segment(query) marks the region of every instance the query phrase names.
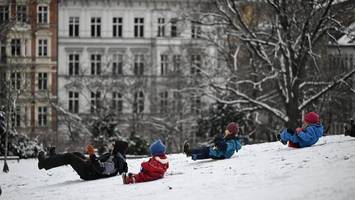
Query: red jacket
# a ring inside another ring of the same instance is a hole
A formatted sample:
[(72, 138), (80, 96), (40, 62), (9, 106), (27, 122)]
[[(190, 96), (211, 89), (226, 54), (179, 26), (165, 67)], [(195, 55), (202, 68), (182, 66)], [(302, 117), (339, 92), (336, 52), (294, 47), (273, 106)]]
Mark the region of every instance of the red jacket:
[(169, 166), (168, 160), (166, 154), (158, 156), (154, 156), (147, 161), (148, 162), (143, 162), (141, 165), (142, 168), (140, 173), (133, 175), (133, 176), (135, 180), (133, 182), (137, 183), (139, 182), (143, 182), (150, 181), (158, 179), (163, 178), (164, 175)]

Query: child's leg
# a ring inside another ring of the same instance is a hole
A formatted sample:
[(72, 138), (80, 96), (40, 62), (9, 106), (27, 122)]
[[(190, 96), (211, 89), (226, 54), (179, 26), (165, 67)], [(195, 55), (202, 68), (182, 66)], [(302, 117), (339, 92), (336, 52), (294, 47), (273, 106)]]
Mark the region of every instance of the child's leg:
[(211, 158), (209, 154), (209, 147), (203, 147), (199, 148), (191, 149), (191, 154), (192, 160), (196, 160), (205, 159)]
[(137, 174), (133, 174), (129, 173), (125, 178), (124, 183), (127, 184), (132, 184), (136, 183), (145, 182), (151, 181), (159, 179), (159, 178), (151, 176), (146, 173), (142, 172), (141, 172)]

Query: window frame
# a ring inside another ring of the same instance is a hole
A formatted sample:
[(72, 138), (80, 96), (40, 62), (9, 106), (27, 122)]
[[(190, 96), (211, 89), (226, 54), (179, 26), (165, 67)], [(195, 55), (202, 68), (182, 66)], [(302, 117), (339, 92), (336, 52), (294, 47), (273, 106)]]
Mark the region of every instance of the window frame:
[(102, 37), (101, 36), (101, 32), (102, 28), (101, 30), (102, 22), (101, 17), (91, 17), (91, 37), (98, 38)]
[(123, 18), (121, 17), (113, 17), (112, 20), (113, 26), (112, 24), (113, 29), (112, 36), (115, 38), (122, 38), (123, 34)]
[(69, 28), (68, 33), (69, 37), (79, 37), (80, 35), (79, 30), (80, 32), (80, 17), (76, 16), (70, 16), (69, 19)]
[[(50, 22), (50, 17), (49, 19), (50, 14), (50, 10), (48, 5), (44, 4), (41, 4), (37, 5), (37, 23), (40, 24), (49, 24)], [(46, 8), (45, 12), (44, 10), (40, 10), (40, 8)]]
[(144, 18), (142, 17), (135, 17), (134, 20), (134, 37), (137, 38), (144, 38)]

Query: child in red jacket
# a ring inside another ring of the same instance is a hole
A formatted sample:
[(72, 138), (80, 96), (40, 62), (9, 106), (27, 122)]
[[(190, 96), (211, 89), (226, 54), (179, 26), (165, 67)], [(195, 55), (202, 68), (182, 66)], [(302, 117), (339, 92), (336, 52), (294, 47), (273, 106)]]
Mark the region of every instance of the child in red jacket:
[(152, 156), (149, 160), (149, 161), (141, 163), (141, 171), (137, 174), (128, 173), (128, 175), (124, 174), (122, 174), (123, 183), (126, 184), (131, 184), (135, 183), (151, 181), (163, 178), (164, 175), (169, 166), (168, 160), (166, 154), (165, 156), (165, 151), (166, 149), (164, 144), (159, 140), (158, 140), (151, 144), (150, 149)]

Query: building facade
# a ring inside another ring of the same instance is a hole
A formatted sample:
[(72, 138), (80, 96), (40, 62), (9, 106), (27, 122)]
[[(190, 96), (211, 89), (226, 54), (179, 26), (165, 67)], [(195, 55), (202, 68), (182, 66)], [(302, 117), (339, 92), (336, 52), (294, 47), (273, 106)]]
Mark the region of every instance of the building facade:
[(57, 118), (56, 111), (52, 109), (51, 102), (57, 103), (57, 0), (0, 0), (0, 24), (1, 28), (0, 37), (0, 60), (1, 80), (1, 104), (10, 111), (10, 126), (19, 132), (34, 137), (39, 136), (40, 141), (46, 141), (50, 143), (55, 143), (57, 130)]
[[(154, 1), (142, 0), (122, 1), (116, 0), (108, 1), (90, 0), (86, 1), (62, 0), (59, 4), (58, 84), (59, 88), (58, 94), (60, 106), (70, 112), (88, 118), (103, 119), (107, 116), (113, 114), (116, 122), (120, 122), (117, 126), (122, 135), (138, 134), (149, 139), (160, 137), (166, 138), (173, 137), (176, 148), (180, 147), (184, 138), (192, 134), (191, 123), (200, 113), (206, 102), (200, 95), (195, 94), (181, 93), (186, 88), (195, 86), (203, 70), (211, 64), (208, 58), (215, 54), (214, 49), (200, 39), (201, 27), (186, 20), (181, 19), (180, 12), (199, 4), (188, 1), (176, 1), (166, 0)], [(59, 127), (63, 132), (63, 140), (68, 139), (68, 124), (63, 116)], [(162, 127), (157, 129), (153, 127)]]
[[(348, 80), (332, 91), (330, 95), (332, 99), (328, 100), (331, 104), (330, 109), (333, 108), (334, 109), (332, 113), (336, 113), (337, 115), (332, 117), (334, 122), (331, 125), (331, 129), (330, 133), (337, 134), (343, 134), (345, 126), (349, 127), (350, 119), (355, 119), (355, 77), (354, 75), (348, 79)], [(350, 35), (344, 35), (338, 39), (336, 43), (328, 44), (327, 49), (327, 54), (328, 52), (326, 63), (325, 65), (326, 69), (324, 69), (328, 74), (330, 78), (330, 82), (334, 77), (334, 70), (337, 70), (337, 73), (342, 72), (349, 72), (355, 69), (355, 41), (351, 36), (354, 32), (355, 25), (354, 23), (349, 26)], [(344, 92), (340, 95), (338, 95), (338, 92)]]

